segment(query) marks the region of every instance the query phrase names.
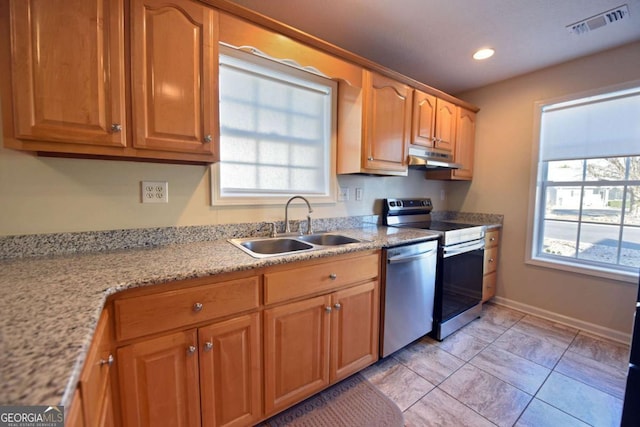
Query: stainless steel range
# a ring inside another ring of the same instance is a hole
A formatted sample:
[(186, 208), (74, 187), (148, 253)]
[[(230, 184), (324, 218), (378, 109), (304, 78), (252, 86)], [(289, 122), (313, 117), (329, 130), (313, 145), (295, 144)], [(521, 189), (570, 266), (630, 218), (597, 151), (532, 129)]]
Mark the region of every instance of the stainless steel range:
[(418, 198), (416, 199), (384, 199), (383, 219), (385, 225), (397, 227), (408, 227), (436, 231), (441, 234), (437, 262), (434, 313), (434, 326), (431, 334), (437, 339), (441, 340), (481, 315), (482, 305), (482, 293), (485, 226), (431, 220), (432, 203), (429, 198)]

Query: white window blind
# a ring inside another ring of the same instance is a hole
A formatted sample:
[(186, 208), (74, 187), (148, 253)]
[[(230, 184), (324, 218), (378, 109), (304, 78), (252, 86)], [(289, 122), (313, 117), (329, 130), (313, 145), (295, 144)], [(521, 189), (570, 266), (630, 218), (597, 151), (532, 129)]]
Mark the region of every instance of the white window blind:
[(631, 156), (638, 153), (638, 141), (640, 141), (640, 92), (637, 88), (624, 92), (619, 92), (614, 95), (585, 98), (575, 101), (556, 104), (543, 108), (541, 120), (541, 161)]
[(333, 114), (335, 102), (335, 84), (328, 79), (266, 59), (228, 49), (224, 55), (220, 55), (220, 160), (217, 173), (217, 192), (214, 196), (214, 203), (228, 201), (235, 204), (247, 200), (253, 203), (276, 203), (294, 194), (330, 199), (334, 198), (335, 167), (334, 154), (335, 123)]

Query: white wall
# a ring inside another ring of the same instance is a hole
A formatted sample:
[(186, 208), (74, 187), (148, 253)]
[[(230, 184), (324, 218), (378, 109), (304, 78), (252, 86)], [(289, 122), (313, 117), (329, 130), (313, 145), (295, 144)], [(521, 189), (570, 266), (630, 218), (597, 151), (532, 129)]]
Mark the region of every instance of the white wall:
[[(172, 165), (136, 162), (38, 157), (29, 153), (0, 148), (0, 236), (11, 235), (172, 226), (202, 225), (282, 220), (285, 206), (267, 207), (210, 207), (210, 172), (207, 166)], [(339, 178), (340, 185), (350, 187), (352, 201), (323, 205), (315, 205), (313, 218), (321, 218), (380, 213), (381, 205), (375, 200), (386, 197), (405, 197), (432, 196), (439, 210), (447, 209), (443, 202), (439, 201), (440, 189), (446, 188), (447, 183), (425, 180), (423, 172), (411, 170), (408, 177), (343, 176)], [(160, 180), (169, 182), (169, 204), (140, 204), (140, 184), (141, 180)], [(305, 218), (305, 209), (295, 207), (292, 211), (293, 218)], [(364, 188), (364, 201), (355, 201), (355, 187)]]
[(497, 296), (511, 302), (532, 307), (625, 333), (630, 333), (637, 288), (634, 284), (596, 278), (590, 276), (531, 266), (524, 263), (529, 199), (534, 109), (534, 102), (640, 79), (640, 43), (634, 43), (626, 46), (566, 63), (458, 95), (459, 97), (479, 106), (481, 110), (477, 118), (476, 150), (474, 180), (470, 186), (452, 192), (449, 208), (467, 211), (499, 213), (504, 214), (504, 227), (498, 274)]

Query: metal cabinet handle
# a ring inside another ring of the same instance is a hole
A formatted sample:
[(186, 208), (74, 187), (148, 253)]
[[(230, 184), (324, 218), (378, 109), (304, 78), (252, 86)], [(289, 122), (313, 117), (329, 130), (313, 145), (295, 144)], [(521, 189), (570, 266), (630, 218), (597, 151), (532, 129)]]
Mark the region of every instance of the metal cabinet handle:
[(332, 311), (332, 307), (330, 306), (326, 306), (325, 308), (325, 312), (327, 313), (331, 313)]
[(329, 277), (331, 280), (335, 280), (337, 278), (337, 274), (335, 273), (331, 273), (330, 272)]
[(193, 311), (196, 312), (200, 312), (203, 308), (203, 304), (201, 303), (195, 303), (193, 306)]
[(120, 132), (122, 131), (122, 127), (121, 124), (117, 123), (115, 123), (111, 125), (111, 130), (114, 132)]
[(188, 355), (191, 355), (195, 353), (197, 349), (197, 347), (193, 345), (192, 345), (188, 347), (187, 352)]
[(342, 307), (340, 303), (338, 303), (334, 304), (335, 311), (336, 310), (338, 310), (339, 311)]
[(100, 359), (99, 364), (101, 366), (106, 365), (111, 366), (114, 362), (115, 360), (113, 355), (111, 354), (110, 353), (107, 359)]
[(211, 134), (206, 134), (208, 135), (204, 136), (204, 142), (206, 143), (210, 143), (212, 141), (212, 137)]
[(204, 351), (211, 351), (213, 348), (213, 343), (209, 341), (205, 343), (204, 347)]

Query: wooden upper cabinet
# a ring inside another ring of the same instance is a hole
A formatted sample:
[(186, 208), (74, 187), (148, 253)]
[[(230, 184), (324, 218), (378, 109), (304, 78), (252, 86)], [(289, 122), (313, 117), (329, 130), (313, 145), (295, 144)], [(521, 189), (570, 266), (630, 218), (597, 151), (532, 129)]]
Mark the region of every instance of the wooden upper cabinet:
[(365, 74), (365, 113), (363, 167), (364, 171), (386, 171), (406, 175), (408, 168), (407, 153), (410, 135), (412, 104), (412, 88), (385, 76), (373, 72)]
[(126, 143), (123, 0), (12, 0), (10, 4), (12, 75), (13, 83), (13, 112), (16, 138), (37, 141), (61, 141), (75, 145), (124, 147)]
[(453, 151), (453, 146), (456, 133), (456, 114), (457, 108), (455, 104), (436, 97), (416, 89), (414, 92), (412, 124), (412, 134), (411, 143), (417, 145), (451, 151)]
[(452, 151), (456, 135), (456, 120), (457, 108), (455, 104), (445, 101), (441, 99), (437, 99), (435, 126), (435, 147), (447, 150)]
[(462, 180), (471, 180), (473, 176), (474, 153), (475, 147), (475, 133), (476, 113), (458, 106), (458, 113), (456, 135), (454, 154), (454, 158), (456, 162), (461, 164), (462, 168), (451, 171), (453, 179)]
[(436, 108), (437, 97), (428, 94), (415, 89), (413, 97), (412, 134), (411, 144), (427, 147), (433, 147), (434, 143)]
[(218, 128), (218, 62), (217, 11), (190, 0), (132, 0), (132, 90), (133, 120), (135, 127), (133, 146), (142, 149), (209, 154), (212, 161), (217, 154)]

